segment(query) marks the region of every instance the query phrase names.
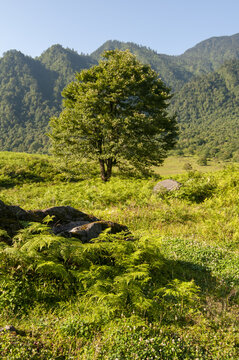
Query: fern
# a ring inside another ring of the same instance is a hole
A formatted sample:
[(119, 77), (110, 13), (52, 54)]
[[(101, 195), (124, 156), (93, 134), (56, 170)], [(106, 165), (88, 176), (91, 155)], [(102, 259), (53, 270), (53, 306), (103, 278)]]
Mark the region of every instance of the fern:
[(36, 267), (36, 271), (42, 274), (50, 274), (57, 278), (59, 278), (66, 283), (70, 283), (71, 279), (70, 273), (68, 272), (62, 264), (58, 264), (52, 261), (45, 261), (47, 262), (42, 262), (37, 265)]

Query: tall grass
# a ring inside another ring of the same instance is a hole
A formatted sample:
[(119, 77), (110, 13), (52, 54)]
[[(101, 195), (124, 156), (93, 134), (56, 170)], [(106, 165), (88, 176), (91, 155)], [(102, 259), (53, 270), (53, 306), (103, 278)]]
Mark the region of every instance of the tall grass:
[(98, 179), (94, 165), (86, 176), (84, 165), (78, 172), (76, 165), (69, 168), (51, 158), (26, 155), (3, 154), (0, 164), (0, 199), (9, 204), (21, 206), (25, 209), (47, 208), (51, 206), (68, 205), (101, 218), (122, 223), (128, 226), (132, 234), (129, 241), (124, 241), (124, 235), (114, 236), (105, 233), (95, 242), (84, 244), (75, 239), (66, 239), (49, 234), (47, 224), (24, 224), (25, 228), (15, 236), (13, 247), (1, 242), (1, 278), (0, 303), (2, 316), (0, 327), (12, 322), (21, 332), (15, 337), (0, 333), (0, 358), (19, 359), (172, 359), (238, 359), (239, 331), (238, 324), (239, 302), (239, 199), (239, 166), (229, 166), (216, 172), (186, 171), (173, 177), (184, 185), (176, 192), (154, 194), (152, 189), (160, 177), (138, 178), (116, 175), (109, 183), (103, 183)]

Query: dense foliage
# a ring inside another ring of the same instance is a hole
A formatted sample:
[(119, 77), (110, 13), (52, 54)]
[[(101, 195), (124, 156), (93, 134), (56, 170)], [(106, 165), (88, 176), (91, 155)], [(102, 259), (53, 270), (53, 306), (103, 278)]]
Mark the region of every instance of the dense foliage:
[[(176, 93), (180, 91), (177, 97), (177, 103), (179, 107), (179, 122), (188, 121), (180, 107), (180, 102), (191, 107), (189, 99), (184, 100), (186, 96), (192, 96), (192, 104), (196, 103), (199, 96), (186, 87), (181, 90), (184, 85), (192, 80), (192, 87), (195, 82), (193, 77), (217, 70), (223, 62), (233, 59), (238, 59), (239, 55), (238, 50), (239, 34), (233, 36), (213, 38), (204, 41), (179, 56), (170, 56), (157, 53), (148, 48), (131, 43), (124, 43), (117, 41), (109, 41), (104, 44), (100, 48), (90, 55), (79, 55), (75, 51), (63, 48), (59, 45), (55, 45), (46, 50), (40, 57), (33, 59), (14, 50), (7, 52), (0, 60), (0, 93), (1, 97), (0, 106), (0, 150), (15, 151), (26, 151), (30, 153), (43, 152), (49, 152), (49, 145), (47, 135), (50, 116), (58, 116), (61, 110), (61, 92), (66, 85), (74, 79), (75, 72), (89, 68), (97, 63), (103, 51), (117, 48), (121, 50), (129, 49), (142, 62), (151, 66), (155, 71), (159, 73), (162, 80)], [(227, 130), (233, 134), (235, 126), (237, 113), (236, 105), (231, 92), (227, 92), (228, 99), (227, 104), (231, 106), (225, 111), (220, 102), (214, 104), (219, 106), (218, 113), (213, 115), (212, 121), (217, 129), (220, 137), (223, 131), (221, 125), (225, 116), (228, 123)], [(197, 134), (202, 130), (201, 121), (210, 117), (213, 110), (210, 109), (211, 104), (204, 100), (209, 106), (205, 109), (202, 117), (193, 114), (194, 110), (187, 109), (188, 113), (192, 112), (192, 127), (196, 129), (190, 133), (190, 137), (194, 135), (197, 143), (199, 137)], [(209, 75), (209, 81), (213, 82), (212, 87), (217, 87), (217, 79)], [(189, 143), (181, 141), (182, 148), (190, 149)], [(212, 155), (217, 152), (219, 157), (225, 157), (226, 150), (221, 154), (216, 149)], [(234, 154), (238, 152), (238, 145), (232, 146), (237, 148), (230, 152)], [(218, 146), (209, 140), (210, 146)], [(209, 138), (203, 134), (205, 142)], [(207, 87), (203, 86), (203, 91), (207, 91)], [(234, 142), (231, 136), (230, 141)], [(218, 143), (222, 143), (219, 138)]]
[(76, 74), (76, 80), (69, 84), (62, 92), (64, 99), (63, 103), (64, 108), (59, 117), (53, 117), (50, 122), (51, 130), (50, 136), (52, 140), (54, 152), (58, 155), (66, 157), (88, 158), (99, 162), (102, 181), (108, 181), (111, 177), (113, 165), (126, 167), (129, 163), (136, 170), (146, 170), (152, 166), (161, 164), (168, 152), (175, 145), (177, 133), (176, 121), (174, 116), (169, 116), (167, 110), (171, 96), (169, 90), (159, 78), (157, 73), (149, 66), (141, 63), (128, 51), (115, 50), (103, 52), (103, 58), (98, 65)]
[[(154, 194), (152, 190), (158, 179), (138, 179), (115, 176), (108, 184), (92, 175), (76, 183), (65, 181), (56, 173), (60, 166), (54, 159), (41, 155), (36, 156), (6, 153), (1, 155), (0, 167), (6, 176), (16, 170), (15, 178), (10, 177), (8, 184), (1, 182), (0, 199), (9, 204), (17, 204), (26, 209), (45, 208), (54, 205), (69, 205), (102, 218), (127, 224), (132, 233), (126, 242), (124, 234), (112, 235), (106, 233), (84, 245), (79, 239), (56, 236), (49, 232), (48, 217), (42, 224), (25, 222), (15, 236), (10, 246), (0, 218), (0, 308), (1, 314), (0, 327), (12, 323), (18, 330), (17, 334), (0, 333), (0, 358), (11, 360), (66, 360), (167, 359), (172, 360), (197, 359), (204, 360), (238, 359), (239, 339), (238, 317), (239, 261), (238, 242), (239, 238), (238, 215), (239, 172), (237, 166), (231, 166), (214, 173), (203, 173), (191, 170), (175, 177), (183, 186), (176, 192)], [(24, 167), (26, 173), (31, 169), (31, 176), (25, 179), (16, 171)], [(78, 178), (79, 163), (71, 172), (71, 180)], [(36, 176), (40, 168), (41, 178)], [(51, 170), (52, 180), (48, 177)]]
[(195, 79), (184, 86), (174, 97), (172, 104), (172, 110), (177, 112), (177, 118), (180, 124), (181, 133), (179, 138), (178, 149), (186, 153), (197, 154), (206, 157), (215, 157), (223, 159), (229, 159), (233, 157), (237, 162), (239, 159), (238, 137), (239, 133), (238, 129), (239, 109), (239, 61), (235, 60), (226, 63), (215, 72)]
[(59, 45), (55, 45), (43, 53), (39, 58), (35, 59), (24, 55), (20, 52), (15, 50), (9, 51), (0, 59), (0, 95), (1, 99), (0, 104), (0, 146), (1, 150), (22, 151), (26, 151), (30, 153), (41, 152), (47, 152), (49, 147), (48, 140), (46, 133), (48, 129), (49, 117), (60, 113), (61, 103), (61, 92), (65, 85), (74, 78), (74, 73), (95, 63), (93, 59), (84, 55), (79, 55), (73, 51), (68, 49), (64, 49)]

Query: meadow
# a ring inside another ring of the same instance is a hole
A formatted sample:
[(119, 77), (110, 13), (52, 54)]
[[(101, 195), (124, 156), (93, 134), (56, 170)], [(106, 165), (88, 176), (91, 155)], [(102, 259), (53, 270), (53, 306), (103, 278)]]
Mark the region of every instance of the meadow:
[[(76, 238), (66, 239), (50, 234), (48, 224), (24, 223), (24, 228), (15, 235), (12, 246), (0, 241), (0, 309), (1, 313), (0, 328), (10, 323), (19, 330), (17, 335), (0, 332), (0, 359), (44, 359), (48, 360), (93, 359), (117, 360), (130, 359), (239, 359), (239, 168), (238, 164), (209, 161), (207, 166), (198, 165), (197, 158), (169, 156), (162, 167), (157, 168), (154, 175), (144, 178), (116, 172), (108, 183), (100, 181), (96, 166), (85, 162), (64, 164), (49, 156), (2, 152), (0, 156), (0, 200), (10, 205), (18, 205), (27, 210), (42, 209), (53, 206), (69, 205), (89, 214), (126, 225), (130, 231), (130, 236), (125, 234), (112, 235), (106, 232), (89, 244), (83, 244)], [(183, 185), (178, 191), (155, 194), (152, 189), (158, 180), (172, 177)]]

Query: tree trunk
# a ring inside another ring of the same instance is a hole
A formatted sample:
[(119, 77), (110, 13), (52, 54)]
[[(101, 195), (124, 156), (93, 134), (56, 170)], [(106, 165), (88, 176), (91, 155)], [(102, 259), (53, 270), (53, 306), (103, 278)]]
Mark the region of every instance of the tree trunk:
[(112, 172), (113, 163), (113, 159), (111, 158), (104, 160), (103, 159), (99, 159), (101, 175), (101, 179), (105, 182), (109, 180), (111, 176)]

